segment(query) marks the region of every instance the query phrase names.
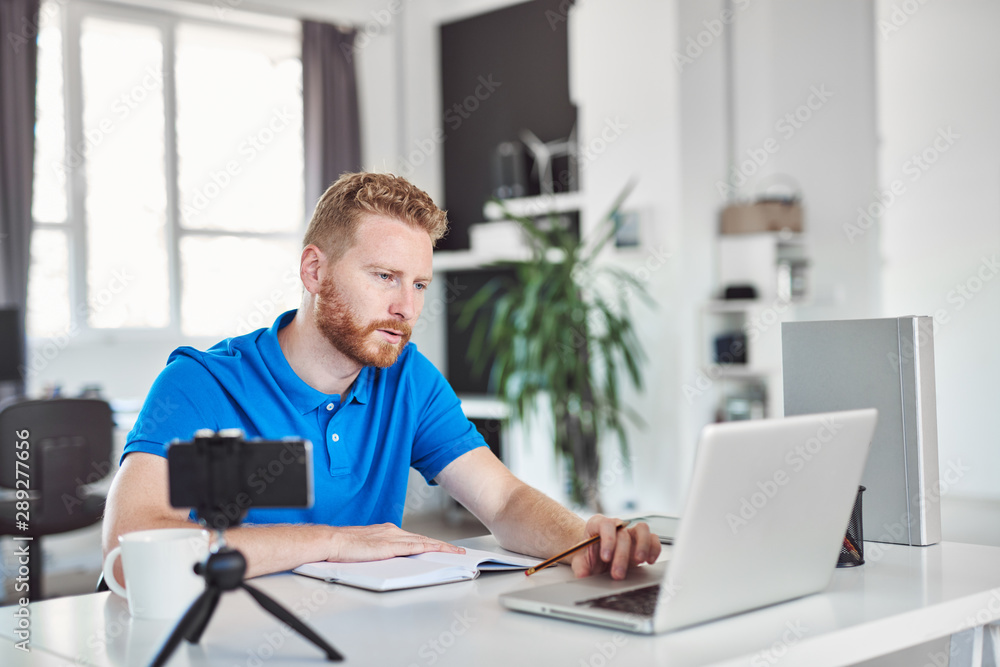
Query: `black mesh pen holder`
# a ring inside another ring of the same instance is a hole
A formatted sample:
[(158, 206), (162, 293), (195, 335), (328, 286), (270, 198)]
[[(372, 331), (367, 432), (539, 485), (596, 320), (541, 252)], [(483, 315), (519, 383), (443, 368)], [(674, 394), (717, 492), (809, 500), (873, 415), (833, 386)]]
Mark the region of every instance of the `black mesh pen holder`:
[(864, 564), (863, 530), (862, 523), (862, 495), (867, 487), (859, 486), (853, 509), (851, 513), (847, 529), (836, 567), (854, 567)]

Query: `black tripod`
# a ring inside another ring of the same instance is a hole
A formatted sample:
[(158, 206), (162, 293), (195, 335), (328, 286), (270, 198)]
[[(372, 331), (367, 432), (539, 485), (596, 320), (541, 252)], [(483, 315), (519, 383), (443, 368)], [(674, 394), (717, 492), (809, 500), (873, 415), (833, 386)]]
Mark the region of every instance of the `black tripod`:
[(152, 667), (163, 667), (183, 638), (192, 643), (197, 643), (215, 610), (222, 593), (241, 588), (250, 594), (259, 605), (324, 651), (328, 661), (343, 661), (343, 656), (322, 638), (290, 612), (266, 594), (243, 581), (246, 570), (246, 561), (242, 553), (237, 550), (226, 547), (222, 531), (217, 531), (217, 547), (204, 562), (197, 565), (194, 570), (205, 578), (207, 588), (192, 604), (184, 614), (152, 663)]

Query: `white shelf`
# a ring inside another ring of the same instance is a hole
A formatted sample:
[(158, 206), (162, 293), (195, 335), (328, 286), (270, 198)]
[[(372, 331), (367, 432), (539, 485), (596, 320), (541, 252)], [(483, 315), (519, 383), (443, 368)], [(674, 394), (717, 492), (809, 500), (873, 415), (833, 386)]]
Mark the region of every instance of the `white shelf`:
[(765, 379), (774, 375), (778, 372), (774, 368), (756, 367), (747, 365), (729, 364), (720, 364), (702, 370), (706, 375), (710, 377), (714, 376), (721, 379)]
[(459, 395), (463, 411), (467, 418), (490, 419), (504, 420), (508, 418), (510, 413), (509, 408), (504, 402), (497, 398), (482, 396)]
[(493, 253), (478, 251), (436, 251), (433, 256), (433, 267), (437, 271), (473, 270), (504, 261), (527, 261), (531, 259), (531, 252), (526, 249), (521, 251), (497, 252)]
[(713, 313), (740, 313), (749, 311), (766, 306), (766, 302), (760, 299), (719, 299), (710, 301), (706, 305), (706, 310)]
[(490, 201), (485, 204), (483, 209), (484, 217), (488, 220), (499, 220), (504, 219), (504, 206), (510, 214), (520, 217), (533, 217), (581, 210), (584, 202), (582, 191), (568, 192), (503, 200), (503, 207), (495, 201)]

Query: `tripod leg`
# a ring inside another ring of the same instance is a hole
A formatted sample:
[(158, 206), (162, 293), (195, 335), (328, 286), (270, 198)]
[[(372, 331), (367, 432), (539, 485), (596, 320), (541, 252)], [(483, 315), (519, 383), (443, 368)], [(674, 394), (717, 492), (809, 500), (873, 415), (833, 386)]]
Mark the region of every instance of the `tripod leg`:
[[(168, 660), (183, 638), (189, 636), (192, 626), (203, 618), (202, 614), (206, 606), (212, 604), (212, 596), (213, 592), (216, 601), (218, 597), (218, 592), (207, 588), (191, 605), (182, 617), (152, 662), (150, 667), (162, 667)], [(202, 625), (208, 621), (206, 616)]]
[(320, 636), (307, 626), (299, 619), (274, 600), (261, 591), (243, 582), (239, 585), (245, 590), (267, 611), (288, 625), (304, 637), (309, 640), (326, 653), (327, 660), (338, 662), (344, 660), (343, 656)]
[(197, 616), (193, 617), (188, 625), (188, 632), (185, 633), (185, 638), (191, 643), (198, 643), (214, 612), (221, 596), (221, 592), (218, 588), (209, 587), (203, 595), (208, 596), (204, 604), (200, 606)]

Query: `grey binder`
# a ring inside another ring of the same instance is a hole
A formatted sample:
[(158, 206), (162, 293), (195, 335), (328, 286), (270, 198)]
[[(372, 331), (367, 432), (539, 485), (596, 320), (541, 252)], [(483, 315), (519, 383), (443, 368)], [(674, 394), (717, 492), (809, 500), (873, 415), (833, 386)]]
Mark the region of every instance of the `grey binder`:
[(786, 415), (875, 407), (880, 412), (862, 484), (866, 487), (863, 503), (863, 528), (865, 540), (911, 545), (928, 545), (941, 541), (941, 529), (932, 317), (910, 316), (896, 318), (782, 323), (784, 409)]

